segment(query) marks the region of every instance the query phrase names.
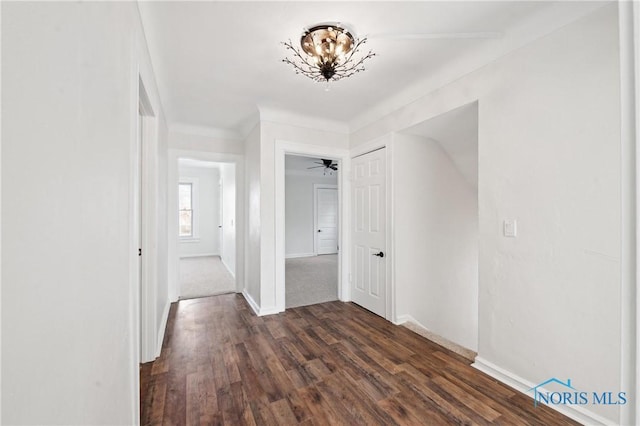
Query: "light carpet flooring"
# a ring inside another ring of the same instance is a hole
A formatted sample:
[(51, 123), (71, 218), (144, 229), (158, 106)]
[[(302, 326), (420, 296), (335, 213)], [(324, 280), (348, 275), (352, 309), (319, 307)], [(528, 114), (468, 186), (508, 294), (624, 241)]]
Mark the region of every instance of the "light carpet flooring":
[(320, 256), (286, 259), (286, 273), (285, 277), (286, 297), (285, 308), (290, 308), (338, 300), (338, 255), (320, 255)]
[(180, 299), (187, 299), (214, 295), (232, 292), (235, 292), (235, 280), (224, 265), (219, 256), (207, 256), (203, 257), (184, 258), (180, 260)]

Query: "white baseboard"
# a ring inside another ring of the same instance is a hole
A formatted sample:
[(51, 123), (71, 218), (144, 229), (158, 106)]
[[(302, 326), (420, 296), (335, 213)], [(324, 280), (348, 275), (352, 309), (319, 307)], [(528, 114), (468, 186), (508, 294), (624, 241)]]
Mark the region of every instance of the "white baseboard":
[[(477, 369), (507, 385), (529, 397), (533, 400), (533, 396), (527, 391), (537, 385), (486, 360), (479, 356), (477, 356), (472, 366)], [(551, 408), (572, 419), (585, 425), (614, 425), (615, 423), (584, 408), (579, 406), (563, 405), (550, 405), (544, 404)], [(539, 388), (543, 392), (547, 391), (543, 388)]]
[(245, 289), (245, 290), (242, 291), (242, 294), (245, 299), (253, 311), (257, 316), (260, 316), (259, 311), (260, 313), (260, 309), (257, 304)]
[(310, 257), (316, 256), (316, 254), (314, 253), (299, 253), (297, 254), (287, 254), (285, 255), (285, 259), (297, 258)]
[(235, 281), (235, 273), (231, 271), (231, 270), (227, 264), (222, 256), (221, 257), (221, 261), (222, 263), (225, 267), (229, 273), (233, 278)]
[(259, 316), (273, 315), (276, 314), (283, 312), (283, 310), (279, 310), (278, 308), (274, 307), (270, 307), (268, 308), (262, 308), (261, 307)]
[(409, 315), (398, 315), (394, 321), (391, 321), (396, 325), (401, 325), (409, 321), (415, 320)]
[(476, 352), (449, 340), (433, 332), (423, 325), (410, 315), (399, 315), (394, 322), (397, 325), (402, 325), (414, 332), (446, 348), (470, 361), (474, 361), (477, 354)]
[(261, 308), (254, 300), (245, 289), (242, 292), (242, 294), (255, 314), (258, 316), (262, 316), (276, 314), (281, 312), (277, 308), (273, 307), (267, 308)]
[(157, 346), (155, 356), (156, 358), (160, 356), (161, 351), (167, 323), (170, 309), (171, 302), (167, 301), (161, 318), (161, 322), (158, 330), (157, 339)]
[(201, 254), (190, 254), (182, 255), (178, 256), (182, 259), (183, 258), (193, 258), (202, 257), (219, 256), (219, 253), (205, 253)]

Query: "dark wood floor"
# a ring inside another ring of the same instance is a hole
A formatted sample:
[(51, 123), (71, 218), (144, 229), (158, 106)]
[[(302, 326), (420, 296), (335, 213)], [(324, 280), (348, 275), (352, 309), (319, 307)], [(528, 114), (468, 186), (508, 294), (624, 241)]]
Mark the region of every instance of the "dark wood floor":
[(254, 315), (241, 295), (232, 294), (182, 301), (172, 306), (161, 356), (155, 362), (143, 365), (141, 372), (141, 424), (191, 425), (238, 424), (265, 425), (362, 425), (477, 424), (538, 425), (577, 424), (544, 406), (534, 408), (532, 399), (509, 388), (471, 367), (468, 361), (402, 327), (396, 326), (353, 304), (334, 302), (287, 310), (284, 314), (260, 317)]

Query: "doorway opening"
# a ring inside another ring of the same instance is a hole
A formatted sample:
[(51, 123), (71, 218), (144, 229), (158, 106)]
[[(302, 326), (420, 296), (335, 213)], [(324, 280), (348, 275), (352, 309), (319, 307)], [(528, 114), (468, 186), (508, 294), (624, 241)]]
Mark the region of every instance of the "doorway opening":
[[(346, 149), (277, 140), (275, 144), (275, 189), (274, 193), (275, 213), (275, 305), (270, 311), (274, 313), (285, 311), (286, 299), (286, 233), (286, 161), (287, 156), (300, 156), (323, 160), (330, 160), (337, 165), (338, 229), (338, 246), (337, 261), (338, 273), (337, 296), (340, 301), (350, 301), (349, 276), (349, 266), (348, 259), (343, 248), (348, 246), (348, 237), (350, 230), (348, 219), (347, 203), (344, 203), (344, 196), (349, 193), (349, 181), (347, 177), (350, 173), (349, 151)], [(293, 250), (290, 244), (290, 255)], [(312, 248), (309, 253), (314, 252)]]
[(393, 169), (395, 283), (398, 314), (425, 331), (433, 333), (430, 338), (443, 338), (442, 344), (456, 350), (447, 341), (473, 352), (477, 351), (478, 338), (479, 234), (478, 185), (478, 102), (473, 102), (424, 121), (393, 135)]
[[(168, 299), (173, 302), (183, 299), (218, 294), (222, 292), (242, 292), (244, 285), (244, 181), (244, 157), (240, 155), (187, 150), (170, 149), (168, 155), (168, 197), (167, 202), (168, 212)], [(181, 275), (185, 275), (185, 268), (180, 266), (183, 260), (192, 260), (194, 265), (190, 273), (186, 268), (186, 273), (192, 277), (203, 291), (194, 291), (191, 296), (181, 289)], [(214, 285), (218, 285), (217, 273), (231, 275), (232, 285), (212, 289)]]
[(338, 300), (338, 277), (339, 229), (340, 225), (339, 216), (338, 178), (340, 172), (338, 162), (332, 159), (292, 155), (286, 155), (285, 164), (285, 308), (290, 308)]
[(179, 299), (190, 299), (228, 293), (236, 291), (235, 273), (236, 267), (236, 235), (235, 231), (236, 217), (235, 164), (198, 160), (187, 158), (178, 158), (178, 221), (179, 289)]

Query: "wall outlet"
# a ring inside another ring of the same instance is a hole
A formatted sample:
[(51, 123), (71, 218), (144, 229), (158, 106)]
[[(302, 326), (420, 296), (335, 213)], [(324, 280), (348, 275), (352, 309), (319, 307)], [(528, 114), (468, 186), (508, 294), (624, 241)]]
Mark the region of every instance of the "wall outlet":
[(517, 221), (514, 219), (505, 219), (503, 223), (503, 233), (505, 237), (516, 237), (517, 235)]

